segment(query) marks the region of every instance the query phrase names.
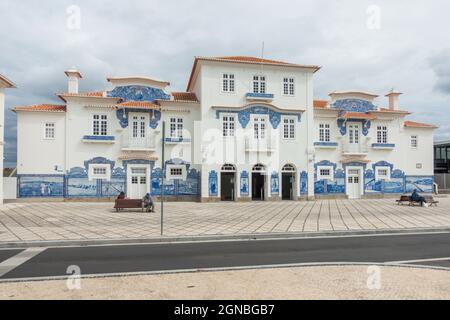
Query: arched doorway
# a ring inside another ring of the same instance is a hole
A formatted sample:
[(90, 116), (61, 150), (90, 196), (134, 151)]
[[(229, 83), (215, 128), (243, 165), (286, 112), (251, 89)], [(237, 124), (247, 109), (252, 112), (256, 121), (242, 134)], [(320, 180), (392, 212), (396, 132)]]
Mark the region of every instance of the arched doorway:
[(264, 201), (266, 197), (265, 191), (266, 189), (266, 175), (267, 177), (265, 165), (260, 164), (256, 164), (252, 169), (252, 200), (260, 201)]
[(235, 166), (231, 164), (226, 164), (222, 166), (221, 171), (221, 178), (220, 182), (221, 186), (221, 200), (224, 201), (234, 201), (235, 199), (236, 189), (235, 185), (236, 179), (236, 171), (237, 171)]
[(295, 185), (296, 169), (294, 165), (290, 164), (286, 164), (282, 169), (282, 186), (281, 184), (282, 192), (282, 200), (294, 200), (295, 198)]

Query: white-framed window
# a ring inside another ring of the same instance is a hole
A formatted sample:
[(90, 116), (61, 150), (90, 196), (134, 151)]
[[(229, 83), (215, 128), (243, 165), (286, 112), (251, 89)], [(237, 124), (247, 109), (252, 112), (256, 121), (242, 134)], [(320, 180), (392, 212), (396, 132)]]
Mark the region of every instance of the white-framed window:
[(222, 92), (233, 93), (235, 92), (235, 74), (225, 73), (222, 75)]
[(261, 75), (255, 75), (253, 78), (253, 93), (258, 93), (265, 94), (266, 92), (266, 77)]
[(317, 176), (318, 180), (322, 180), (326, 179), (329, 180), (333, 180), (334, 176), (333, 167), (329, 166), (319, 166), (317, 169)]
[(108, 180), (110, 179), (111, 169), (110, 165), (108, 164), (90, 164), (89, 167), (89, 180), (99, 179)]
[(418, 136), (416, 135), (412, 135), (410, 138), (410, 144), (411, 148), (418, 148)]
[(107, 136), (108, 134), (108, 126), (107, 115), (94, 114), (93, 117), (93, 135), (100, 136)]
[(292, 77), (284, 77), (283, 80), (283, 93), (284, 95), (293, 96), (295, 95), (295, 79)]
[(222, 123), (223, 137), (234, 137), (235, 135), (235, 116), (233, 115), (224, 115), (222, 118)]
[(330, 142), (330, 124), (325, 123), (321, 123), (320, 125), (319, 123), (319, 141), (322, 142)]
[(265, 139), (266, 137), (266, 118), (264, 117), (256, 117), (253, 119), (254, 131), (254, 139)]
[(186, 178), (186, 166), (184, 165), (167, 165), (166, 172), (166, 179), (171, 180), (185, 180)]
[(383, 125), (379, 125), (381, 126), (377, 126), (377, 143), (385, 144), (388, 143), (388, 133), (387, 126)]
[(378, 180), (389, 180), (390, 178), (390, 167), (376, 167), (375, 175), (375, 179)]
[(44, 138), (47, 139), (51, 140), (55, 139), (55, 123), (50, 122), (46, 122), (44, 128)]
[(295, 139), (295, 127), (296, 119), (293, 117), (284, 117), (283, 120), (283, 138), (286, 139)]
[(177, 138), (182, 139), (183, 137), (183, 118), (178, 118), (172, 117), (174, 118), (170, 118), (170, 137), (173, 138)]

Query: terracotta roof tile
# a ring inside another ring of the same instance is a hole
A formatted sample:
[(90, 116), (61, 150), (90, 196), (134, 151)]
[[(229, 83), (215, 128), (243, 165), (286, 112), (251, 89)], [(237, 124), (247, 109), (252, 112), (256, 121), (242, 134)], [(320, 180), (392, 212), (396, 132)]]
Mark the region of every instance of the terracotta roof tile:
[(376, 116), (367, 113), (355, 112), (345, 112), (344, 114), (340, 116), (340, 118), (349, 119), (359, 119), (372, 120), (376, 119)]
[(59, 93), (58, 95), (70, 96), (79, 97), (102, 97), (104, 96), (104, 92), (100, 91), (96, 91), (92, 92), (76, 93)]
[(410, 114), (410, 112), (409, 111), (401, 110), (394, 110), (386, 108), (381, 108), (377, 111), (374, 112), (394, 113), (401, 113)]
[(437, 126), (429, 124), (422, 123), (411, 121), (405, 121), (404, 124), (405, 127), (422, 128), (437, 128)]
[(314, 108), (321, 109), (327, 108), (327, 106), (329, 102), (326, 100), (314, 100), (313, 102)]
[(40, 104), (38, 105), (22, 106), (18, 106), (13, 108), (12, 111), (16, 112), (17, 111), (26, 111), (47, 112), (65, 112), (66, 110), (66, 106), (64, 105), (44, 104)]
[(132, 108), (145, 109), (158, 110), (161, 108), (157, 105), (149, 102), (141, 101), (128, 101), (118, 104), (117, 103), (117, 107), (122, 108)]
[(196, 93), (188, 92), (172, 92), (172, 95), (174, 99), (174, 101), (185, 102), (183, 101), (190, 102), (198, 102), (198, 100), (195, 94)]

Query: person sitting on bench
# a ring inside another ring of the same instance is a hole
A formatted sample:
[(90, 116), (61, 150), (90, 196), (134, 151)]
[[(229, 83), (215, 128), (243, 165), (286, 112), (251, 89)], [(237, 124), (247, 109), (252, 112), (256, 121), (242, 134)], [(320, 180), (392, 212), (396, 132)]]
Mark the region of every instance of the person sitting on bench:
[(120, 193), (117, 198), (118, 200), (122, 200), (126, 198), (125, 193), (124, 192), (120, 192)]
[(154, 212), (154, 203), (152, 198), (150, 194), (151, 193), (147, 193), (144, 197), (142, 201), (142, 205), (144, 209), (145, 209), (149, 212)]
[(411, 200), (415, 202), (422, 204), (420, 205), (423, 206), (428, 207), (429, 205), (424, 197), (419, 195), (417, 191), (417, 189), (414, 189), (412, 194), (411, 196)]

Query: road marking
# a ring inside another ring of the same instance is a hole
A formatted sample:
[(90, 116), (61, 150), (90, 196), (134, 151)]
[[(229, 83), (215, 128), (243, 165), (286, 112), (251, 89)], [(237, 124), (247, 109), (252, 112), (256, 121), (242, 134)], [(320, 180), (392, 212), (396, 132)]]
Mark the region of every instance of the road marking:
[(424, 259), (410, 260), (400, 261), (396, 261), (386, 262), (386, 264), (406, 264), (413, 263), (428, 262), (441, 261), (445, 261), (450, 260), (450, 257), (443, 257), (445, 258), (440, 258)]
[(29, 260), (42, 252), (46, 250), (46, 248), (29, 248), (6, 260), (1, 263), (0, 264), (0, 277), (1, 277), (16, 268)]

